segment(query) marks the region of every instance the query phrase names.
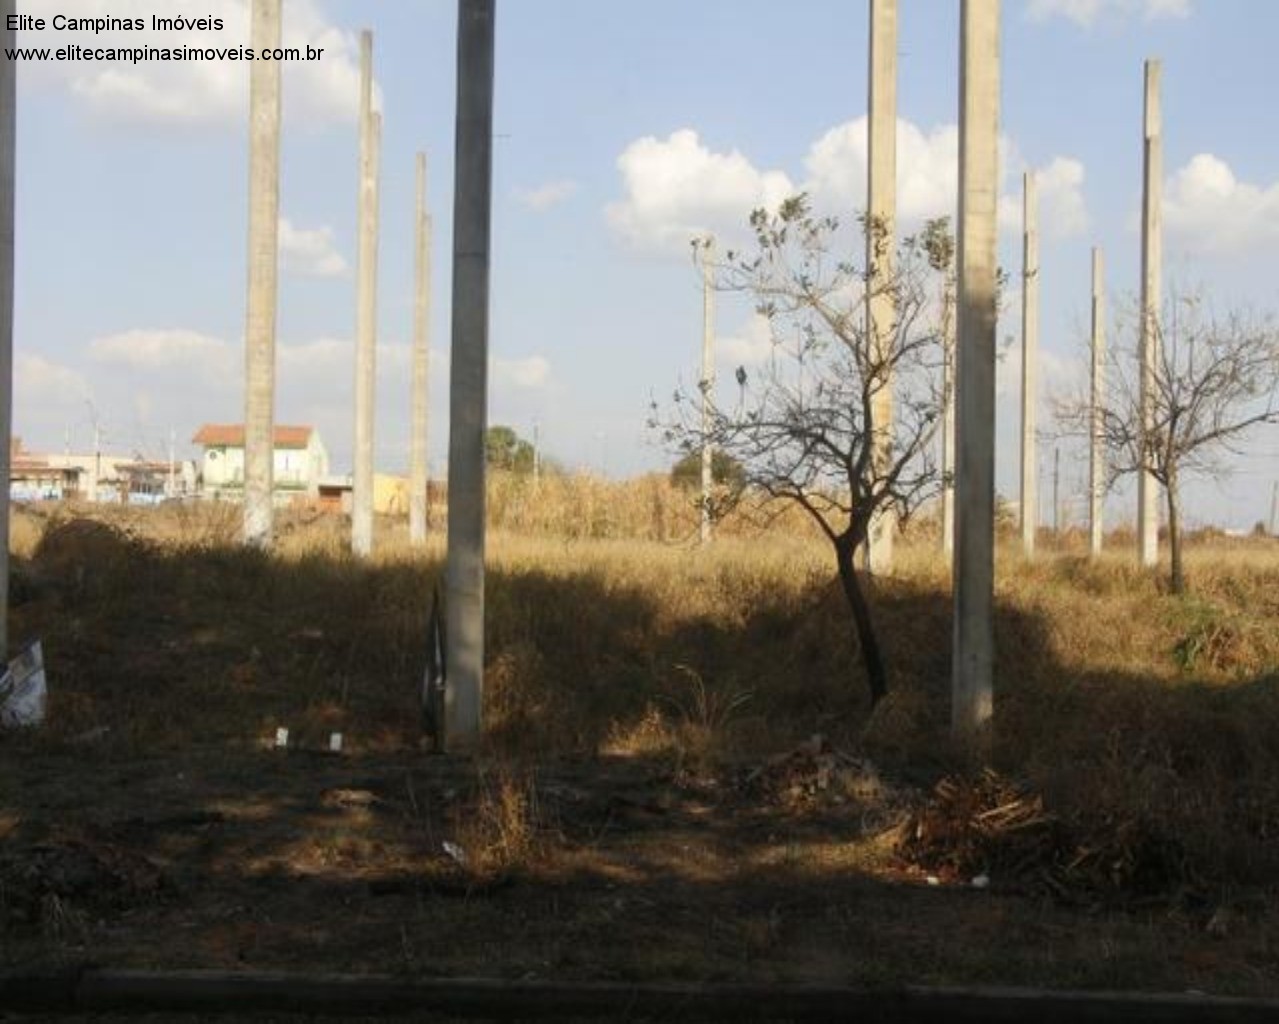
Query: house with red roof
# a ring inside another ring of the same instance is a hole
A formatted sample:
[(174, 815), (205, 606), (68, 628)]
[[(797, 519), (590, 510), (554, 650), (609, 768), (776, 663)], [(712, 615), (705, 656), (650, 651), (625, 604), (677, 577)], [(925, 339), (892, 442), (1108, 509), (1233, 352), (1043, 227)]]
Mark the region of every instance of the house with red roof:
[[(274, 487), (277, 503), (288, 503), (292, 498), (318, 497), (320, 480), (329, 474), (329, 458), (318, 431), (310, 426), (277, 425), (274, 429), (273, 448)], [(201, 492), (204, 497), (240, 500), (243, 496), (245, 457), (245, 429), (243, 424), (205, 424), (194, 434), (193, 443), (204, 448), (201, 460)]]

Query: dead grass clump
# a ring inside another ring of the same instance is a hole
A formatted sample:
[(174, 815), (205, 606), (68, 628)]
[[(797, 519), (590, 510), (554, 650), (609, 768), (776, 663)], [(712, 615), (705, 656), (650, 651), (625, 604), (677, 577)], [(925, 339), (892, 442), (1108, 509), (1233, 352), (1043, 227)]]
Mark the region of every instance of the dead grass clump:
[(550, 831), (544, 818), (534, 773), (506, 766), (480, 768), (472, 796), (455, 804), (450, 810), (450, 839), (444, 849), (469, 884), (482, 887), (497, 884), (522, 871), (533, 869), (543, 856)]
[(29, 505), (13, 504), (11, 508), (9, 544), (11, 553), (21, 559), (29, 559), (43, 535), (48, 516), (43, 510)]
[(658, 699), (666, 709), (677, 748), (687, 757), (699, 761), (716, 754), (725, 755), (732, 749), (732, 734), (737, 723), (752, 702), (754, 695), (751, 690), (709, 684), (700, 672), (685, 663), (672, 666), (671, 680), (659, 692)]

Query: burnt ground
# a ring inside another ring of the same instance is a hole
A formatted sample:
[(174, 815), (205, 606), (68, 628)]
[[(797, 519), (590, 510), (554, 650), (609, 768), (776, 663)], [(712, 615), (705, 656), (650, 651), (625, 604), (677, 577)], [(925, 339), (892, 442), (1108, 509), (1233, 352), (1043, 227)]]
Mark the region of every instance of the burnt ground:
[(1020, 984), (1064, 988), (1133, 988), (1265, 994), (1278, 993), (1272, 912), (1195, 910), (1169, 904), (1121, 910), (1068, 905), (996, 878), (986, 890), (963, 878), (930, 879), (894, 855), (897, 828), (917, 796), (852, 757), (794, 755), (755, 766), (700, 771), (634, 758), (567, 761), (531, 768), (481, 768), (479, 762), (417, 754), (348, 757), (298, 751), (207, 749), (139, 759), (89, 745), (52, 750), (11, 742), (1, 752), (0, 936), (5, 966), (86, 962), (109, 967), (252, 969), (548, 979), (823, 981), (875, 984)]

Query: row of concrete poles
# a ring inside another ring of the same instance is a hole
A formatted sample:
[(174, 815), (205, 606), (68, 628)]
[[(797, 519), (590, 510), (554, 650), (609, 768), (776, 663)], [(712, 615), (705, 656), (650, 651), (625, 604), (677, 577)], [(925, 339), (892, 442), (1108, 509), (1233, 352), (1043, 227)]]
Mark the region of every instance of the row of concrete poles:
[[(943, 494), (944, 537), (954, 539), (953, 725), (961, 736), (981, 731), (991, 715), (993, 574), (997, 156), (1000, 0), (961, 0), (958, 256), (955, 297), (957, 335), (953, 348), (954, 402), (947, 401), (943, 470), (954, 475), (954, 494)], [(459, 0), (448, 479), (447, 636), (449, 674), (444, 727), (451, 748), (470, 745), (481, 726), (484, 648), (485, 454), (495, 0)], [(251, 71), (249, 278), (246, 330), (246, 449), (244, 535), (247, 544), (268, 545), (272, 534), (274, 394), (278, 254), (280, 67), (275, 61), (255, 61)], [(352, 549), (362, 556), (372, 551), (373, 434), (380, 115), (373, 109), (372, 36), (365, 31), (360, 46), (360, 184)], [(895, 195), (897, 1), (871, 0), (869, 214), (892, 248)], [(410, 536), (420, 544), (426, 533), (426, 445), (431, 222), (426, 210), (426, 156), (417, 156)], [(1158, 62), (1146, 66), (1142, 254), (1141, 399), (1143, 422), (1149, 424), (1159, 301), (1161, 152)], [(15, 62), (7, 61), (0, 70), (0, 435), (11, 433), (15, 128)], [(1033, 547), (1035, 388), (1038, 270), (1034, 180), (1025, 181), (1022, 519), (1027, 549)], [(1156, 486), (1150, 471), (1140, 474), (1138, 533), (1142, 563), (1157, 559)], [(1104, 339), (1101, 252), (1093, 251), (1093, 410), (1100, 401)], [(280, 44), (282, 0), (252, 0), (252, 45), (259, 49)], [(1091, 449), (1092, 545), (1100, 547), (1101, 455), (1095, 414)], [(876, 457), (885, 458), (891, 442), (892, 390), (884, 387), (878, 397)], [(871, 569), (891, 567), (892, 523), (880, 520), (872, 529)], [(883, 289), (871, 288), (867, 314), (874, 339), (894, 317)], [(0, 651), (7, 651), (8, 548), (0, 544)], [(0, 536), (7, 535), (10, 506), (0, 501)], [(10, 449), (0, 445), (0, 476), (8, 478)], [(892, 274), (889, 261), (874, 259), (876, 275)], [(704, 333), (710, 337), (713, 308), (707, 300)], [(0, 13), (13, 14), (16, 0), (0, 0)], [(703, 480), (709, 486), (709, 451), (704, 455)], [(11, 46), (15, 33), (6, 28), (2, 37)]]

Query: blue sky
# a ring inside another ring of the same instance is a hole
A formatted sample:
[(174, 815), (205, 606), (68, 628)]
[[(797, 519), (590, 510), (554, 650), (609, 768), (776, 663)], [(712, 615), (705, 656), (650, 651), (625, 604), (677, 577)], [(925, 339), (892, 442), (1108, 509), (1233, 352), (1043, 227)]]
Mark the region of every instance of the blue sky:
[[(499, 0), (490, 419), (530, 434), (536, 421), (548, 452), (568, 464), (624, 475), (669, 463), (643, 428), (648, 401), (695, 377), (700, 341), (700, 292), (687, 240), (707, 228), (730, 240), (753, 206), (806, 187), (824, 207), (849, 218), (864, 202), (866, 3), (847, 0)], [(16, 429), (33, 449), (87, 448), (95, 417), (111, 450), (161, 455), (176, 430), (180, 451), (202, 421), (239, 421), (245, 288), (248, 70), (240, 64), (28, 65), (20, 67)], [(1217, 306), (1279, 310), (1279, 140), (1272, 109), (1279, 73), (1270, 48), (1279, 34), (1279, 5), (1230, 0), (1004, 0), (1002, 104), (1005, 168), (1001, 261), (1017, 280), (1020, 172), (1037, 169), (1043, 206), (1042, 295), (1046, 390), (1081, 371), (1092, 244), (1105, 247), (1112, 309), (1130, 301), (1138, 282), (1142, 60), (1164, 60), (1167, 284), (1207, 290)], [(354, 308), (356, 34), (373, 29), (376, 72), (384, 115), (377, 455), (380, 470), (407, 466), (413, 153), (428, 151), (434, 246), (432, 465), (440, 473), (445, 451), (455, 7), (452, 0), (284, 0), (287, 39), (327, 46), (324, 61), (285, 71), (278, 421), (318, 424), (339, 469), (350, 465)], [(900, 0), (899, 196), (904, 223), (953, 211), (958, 5), (952, 0)], [(1279, 438), (1270, 431), (1227, 480), (1194, 489), (1190, 515), (1242, 528), (1265, 516), (1279, 465)], [(226, 45), (247, 42), (247, 0), (23, 0), (24, 14), (220, 14), (227, 30), (166, 41)], [(723, 368), (757, 357), (762, 339), (745, 305), (722, 301), (718, 327)], [(1016, 358), (1003, 365), (998, 489), (1016, 494)], [(1001, 337), (1019, 334), (1019, 297), (1014, 286), (1000, 325)], [(1064, 490), (1082, 486), (1084, 465), (1067, 456)], [(21, 34), (24, 46), (69, 41), (50, 32)], [(1111, 517), (1132, 514), (1120, 495)]]

